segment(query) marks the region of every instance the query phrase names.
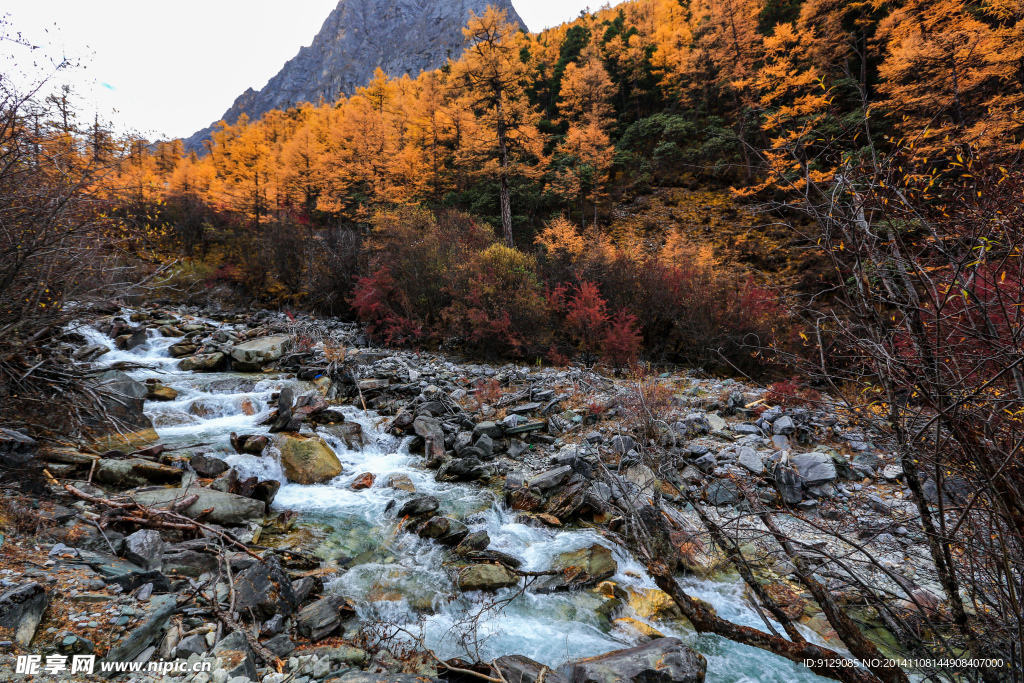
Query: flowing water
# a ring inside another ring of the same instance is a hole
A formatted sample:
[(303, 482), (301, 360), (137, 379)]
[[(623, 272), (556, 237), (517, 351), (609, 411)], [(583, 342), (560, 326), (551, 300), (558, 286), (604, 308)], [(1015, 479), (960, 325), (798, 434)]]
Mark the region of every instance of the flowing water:
[[(283, 484), (273, 505), (273, 511), (294, 510), (323, 537), (316, 552), (325, 558), (356, 558), (349, 569), (325, 580), (326, 590), (348, 596), (366, 619), (410, 620), (410, 630), (422, 631), (426, 643), (443, 657), (466, 656), (456, 637), (462, 621), (486, 607), (483, 596), (460, 595), (454, 590), (443, 547), (435, 542), (397, 531), (395, 519), (384, 511), (391, 499), (401, 503), (414, 495), (435, 495), (442, 501), (440, 513), (463, 519), (472, 531), (487, 530), (493, 548), (522, 559), (522, 570), (548, 570), (555, 555), (601, 543), (612, 548), (619, 568), (612, 580), (628, 591), (639, 592), (656, 588), (637, 561), (594, 531), (538, 528), (514, 522), (515, 514), (503, 509), (493, 492), (475, 485), (436, 483), (432, 471), (421, 467), (421, 458), (408, 452), (406, 441), (386, 435), (380, 427), (384, 420), (373, 413), (344, 408), (346, 419), (362, 424), (367, 446), (354, 451), (326, 432), (321, 432), (343, 463), (344, 472), (330, 483), (305, 486), (288, 482), (269, 447), (263, 456), (235, 455), (229, 444), (229, 433), (267, 433), (258, 423), (268, 416), (271, 394), (290, 384), (297, 394), (315, 389), (312, 384), (266, 374), (180, 372), (166, 349), (180, 339), (155, 336), (131, 351), (119, 351), (98, 330), (81, 329), (91, 343), (105, 344), (112, 349), (97, 361), (105, 366), (123, 360), (148, 366), (130, 373), (138, 381), (154, 377), (179, 393), (173, 402), (148, 402), (146, 407), (163, 444), (176, 445), (206, 443), (243, 475), (277, 479)], [(523, 594), (497, 612), (487, 612), (478, 620), (476, 646), (486, 659), (506, 654), (522, 654), (554, 667), (571, 658), (590, 656), (637, 644), (643, 638), (626, 626), (604, 627), (594, 610), (605, 598), (589, 590), (545, 595)], [(642, 619), (627, 609), (625, 613), (665, 634), (679, 637), (708, 658), (708, 683), (822, 681), (805, 668), (765, 652), (710, 635), (697, 635), (677, 621)], [(765, 626), (743, 597), (742, 584), (733, 577), (720, 580), (684, 579), (687, 591), (713, 605), (721, 617), (760, 629)], [(406, 474), (416, 486), (416, 494), (385, 487), (389, 474)], [(373, 487), (360, 491), (349, 490), (349, 483), (365, 471), (376, 475)], [(513, 595), (513, 588), (498, 592), (497, 599)], [(809, 640), (822, 642), (813, 632), (805, 631)]]

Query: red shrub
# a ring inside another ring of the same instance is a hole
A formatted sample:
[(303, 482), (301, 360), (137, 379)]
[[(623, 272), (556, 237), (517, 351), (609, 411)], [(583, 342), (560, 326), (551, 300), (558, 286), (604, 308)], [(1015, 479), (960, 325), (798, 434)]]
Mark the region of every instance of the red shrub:
[(641, 340), (636, 317), (625, 309), (621, 309), (611, 320), (605, 332), (602, 342), (603, 360), (614, 368), (629, 367), (634, 366), (637, 362), (637, 357), (640, 350)]

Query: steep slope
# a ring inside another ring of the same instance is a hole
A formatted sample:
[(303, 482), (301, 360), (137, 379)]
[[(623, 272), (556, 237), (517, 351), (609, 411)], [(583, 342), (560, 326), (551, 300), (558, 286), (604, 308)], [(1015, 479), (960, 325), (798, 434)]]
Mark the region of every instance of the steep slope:
[[(525, 29), (524, 23), (509, 0), (340, 0), (310, 45), (302, 48), (260, 91), (248, 89), (238, 97), (221, 119), (233, 124), (243, 112), (253, 119), (273, 109), (284, 109), (301, 102), (332, 101), (367, 83), (378, 66), (393, 77), (408, 73), (413, 76), (423, 71), (437, 68), (461, 53), (464, 41), (462, 31), (471, 10), (480, 15), (489, 5), (506, 10), (509, 18)], [(186, 148), (201, 151), (203, 141), (210, 138), (211, 126), (197, 132), (185, 141)]]

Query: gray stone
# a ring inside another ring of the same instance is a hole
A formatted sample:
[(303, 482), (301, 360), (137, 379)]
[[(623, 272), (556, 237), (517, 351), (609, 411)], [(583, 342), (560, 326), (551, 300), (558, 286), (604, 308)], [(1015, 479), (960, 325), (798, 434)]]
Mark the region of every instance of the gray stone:
[(838, 477), (837, 471), (830, 455), (825, 453), (814, 452), (796, 455), (790, 458), (790, 463), (797, 471), (803, 480), (805, 486), (813, 486), (835, 482)]
[(178, 364), (178, 368), (183, 371), (202, 372), (214, 372), (225, 368), (227, 356), (221, 352), (214, 352), (206, 354), (198, 354), (184, 359)]
[(489, 436), (493, 439), (501, 438), (503, 434), (503, 430), (502, 426), (492, 421), (486, 421), (476, 424), (472, 433), (474, 440), (485, 434)]
[(314, 642), (330, 636), (339, 630), (341, 626), (341, 608), (345, 600), (339, 596), (329, 596), (307, 606), (300, 611), (295, 618), (295, 627), (298, 634)]
[(476, 591), (492, 591), (519, 584), (519, 576), (500, 565), (492, 564), (477, 564), (463, 569), (458, 576), (457, 585), (463, 592)]
[[(504, 679), (510, 683), (536, 683), (544, 666), (538, 662), (521, 655), (508, 655), (496, 659), (494, 664), (501, 672)], [(563, 674), (548, 668), (542, 680), (546, 683), (569, 683), (569, 679)]]
[(468, 527), (460, 521), (446, 517), (436, 516), (427, 520), (416, 530), (419, 537), (435, 539), (444, 544), (454, 546), (459, 544), (469, 533)]
[(743, 435), (757, 435), (761, 433), (760, 428), (753, 424), (733, 424), (732, 429), (735, 433)]
[(129, 487), (147, 486), (153, 484), (176, 484), (182, 482), (183, 470), (177, 468), (152, 462), (141, 458), (118, 459), (104, 458), (98, 461), (94, 474), (94, 480), (99, 483), (112, 486)]
[(10, 590), (0, 596), (0, 627), (13, 630), (14, 642), (21, 648), (28, 648), (35, 634), (37, 628), (49, 603), (49, 598), (43, 587), (38, 583), (32, 582)]
[(791, 417), (785, 415), (776, 419), (772, 424), (772, 432), (776, 435), (787, 436), (795, 432), (796, 426)]
[(467, 535), (457, 546), (454, 551), (456, 555), (464, 555), (470, 552), (485, 550), (490, 543), (490, 538), (486, 530), (481, 530)]
[(366, 671), (348, 671), (339, 678), (333, 678), (327, 679), (332, 683), (441, 683), (442, 679), (416, 674), (394, 673), (373, 673)]
[(164, 543), (159, 533), (155, 530), (148, 530), (144, 529), (135, 532), (126, 537), (124, 541), (124, 558), (147, 570), (162, 570), (162, 560), (165, 550)]
[(279, 658), (285, 658), (295, 650), (296, 646), (290, 639), (287, 634), (281, 633), (261, 643), (272, 653)]
[(231, 357), (234, 368), (241, 371), (257, 371), (266, 365), (281, 358), (292, 346), (291, 338), (287, 335), (271, 335), (253, 340), (234, 346), (231, 350)]
[(737, 459), (737, 463), (755, 475), (761, 475), (764, 471), (764, 465), (760, 455), (754, 449), (745, 447), (740, 449), (739, 455)]
[(436, 418), (427, 416), (420, 416), (415, 418), (413, 424), (413, 428), (416, 434), (424, 439), (425, 446), (424, 453), (427, 458), (438, 458), (443, 457), (445, 449), (445, 440), (440, 420)]
[(399, 510), (397, 515), (399, 518), (407, 516), (413, 517), (434, 512), (439, 508), (439, 501), (436, 497), (430, 496), (421, 496), (410, 499)]
[(145, 385), (135, 380), (123, 372), (116, 370), (102, 372), (96, 379), (96, 388), (103, 399), (104, 408), (111, 418), (115, 419), (122, 430), (139, 431), (152, 429), (152, 421), (144, 414), (145, 401), (148, 390)]
[(177, 644), (175, 657), (187, 659), (191, 654), (201, 655), (205, 654), (208, 648), (204, 634), (195, 634), (184, 638)]
[(213, 510), (204, 521), (226, 526), (243, 526), (251, 522), (262, 522), (266, 509), (265, 504), (261, 501), (204, 488), (191, 488), (186, 490), (182, 489), (155, 489), (135, 492), (134, 499), (139, 503), (149, 506), (169, 503), (193, 495), (198, 495), (198, 500), (180, 512), (186, 516), (194, 518), (207, 509)]
[(558, 670), (569, 678), (572, 683), (703, 683), (707, 667), (705, 658), (685, 645), (678, 638), (661, 638), (636, 647), (614, 651), (593, 657), (571, 661), (560, 666)]
[(200, 477), (207, 478), (214, 478), (219, 476), (229, 469), (229, 465), (221, 459), (210, 456), (200, 455), (195, 455), (189, 462), (190, 466)]
[(220, 640), (212, 651), (212, 655), (222, 660), (221, 668), (225, 670), (229, 679), (239, 676), (243, 676), (253, 681), (259, 680), (256, 665), (255, 656), (244, 634), (240, 631), (235, 631)]
[(541, 490), (552, 488), (561, 484), (568, 480), (573, 471), (571, 466), (567, 465), (541, 473), (528, 480), (526, 483), (529, 488), (537, 488)]
[(291, 580), (282, 568), (276, 556), (271, 555), (262, 562), (257, 562), (235, 576), (235, 609), (245, 617), (251, 615), (260, 620), (267, 619), (275, 615), (290, 616), (298, 606), (299, 601), (292, 587)]
[(613, 576), (617, 570), (617, 564), (608, 548), (598, 543), (589, 547), (574, 551), (562, 553), (555, 558), (552, 568), (560, 570), (559, 574), (541, 577), (531, 587), (532, 591), (538, 593), (548, 593), (566, 591), (595, 585)]
[[(269, 637), (283, 632), (285, 628), (285, 620), (283, 616), (279, 614), (273, 616), (262, 624), (261, 624), (259, 632), (261, 637)], [(305, 577), (309, 578), (313, 577)]]
[(775, 469), (774, 476), (775, 484), (779, 494), (783, 501), (788, 504), (799, 504), (803, 499), (803, 482), (798, 472), (792, 468), (787, 466), (780, 466)]
[(708, 453), (698, 458), (693, 462), (693, 466), (705, 474), (710, 474), (715, 468), (717, 464), (717, 460), (713, 454)]

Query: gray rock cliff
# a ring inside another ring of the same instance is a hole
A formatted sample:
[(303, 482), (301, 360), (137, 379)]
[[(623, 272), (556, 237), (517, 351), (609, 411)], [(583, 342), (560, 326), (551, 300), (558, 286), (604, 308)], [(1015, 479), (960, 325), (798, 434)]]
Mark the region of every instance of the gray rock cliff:
[[(406, 74), (414, 77), (422, 71), (436, 69), (462, 53), (464, 42), (462, 31), (471, 11), (481, 15), (489, 4), (506, 11), (509, 19), (527, 28), (509, 0), (340, 0), (309, 46), (303, 48), (259, 91), (248, 89), (238, 97), (221, 119), (233, 124), (244, 112), (252, 120), (271, 110), (288, 108), (302, 102), (334, 101), (343, 95), (351, 95), (355, 89), (369, 83), (377, 66), (394, 78)], [(185, 147), (201, 152), (213, 129), (213, 124), (186, 139)]]

